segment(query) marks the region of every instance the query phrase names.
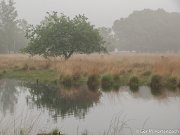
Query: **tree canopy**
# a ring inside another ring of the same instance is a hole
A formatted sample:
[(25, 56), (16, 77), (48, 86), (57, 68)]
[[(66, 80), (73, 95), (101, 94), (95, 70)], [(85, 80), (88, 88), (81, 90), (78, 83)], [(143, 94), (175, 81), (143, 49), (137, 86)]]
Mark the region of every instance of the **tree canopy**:
[(32, 55), (41, 55), (45, 57), (50, 57), (48, 56), (54, 57), (61, 56), (65, 58), (66, 60), (70, 58), (74, 53), (84, 54), (88, 54), (96, 52), (106, 52), (106, 48), (103, 46), (104, 42), (97, 29), (87, 21), (88, 19), (83, 15), (78, 15), (71, 19), (71, 18), (62, 14), (59, 16), (57, 12), (52, 12), (54, 13), (47, 13), (47, 15), (44, 20), (40, 23), (40, 25), (30, 27), (27, 32), (27, 37), (30, 41), (29, 44), (23, 51)]
[(122, 18), (118, 20), (115, 21), (112, 28), (114, 32), (116, 41), (116, 45), (119, 50), (133, 51), (134, 50), (138, 52), (168, 52), (168, 51), (172, 52), (176, 52), (180, 51), (180, 13), (169, 13), (165, 11), (162, 9), (155, 10), (145, 9), (146, 10), (139, 11), (135, 11), (127, 18)]
[(116, 48), (121, 51), (126, 51), (147, 52), (180, 52), (180, 13), (173, 12), (171, 13), (165, 11), (165, 10), (161, 9), (155, 10), (145, 9), (141, 11), (135, 11), (130, 15), (126, 18), (122, 18), (114, 21), (112, 28), (104, 28), (106, 27), (99, 28), (100, 33), (104, 39), (106, 41), (105, 46), (108, 50), (108, 51), (112, 51), (116, 49)]

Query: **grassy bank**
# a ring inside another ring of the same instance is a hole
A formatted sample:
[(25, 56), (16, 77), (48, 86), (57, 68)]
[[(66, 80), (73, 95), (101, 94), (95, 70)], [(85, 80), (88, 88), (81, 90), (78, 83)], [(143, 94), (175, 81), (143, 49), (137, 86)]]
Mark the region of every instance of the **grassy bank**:
[(0, 55), (0, 77), (3, 78), (30, 79), (32, 80), (36, 79), (44, 81), (65, 81), (71, 81), (80, 80), (87, 81), (89, 77), (93, 75), (100, 76), (101, 79), (104, 76), (109, 75), (111, 82), (113, 78), (118, 78), (115, 76), (119, 76), (121, 85), (128, 85), (129, 81), (132, 76), (137, 76), (139, 80), (138, 81), (138, 85), (146, 85), (150, 84), (150, 81), (153, 75), (158, 75), (165, 79), (174, 77), (179, 82), (180, 70), (180, 54), (147, 54), (125, 53), (122, 54), (111, 54), (101, 55), (97, 54), (89, 55), (76, 55), (70, 58), (67, 62), (60, 58), (51, 58), (48, 60), (38, 56), (31, 58), (25, 55), (16, 54), (14, 55)]
[(30, 71), (16, 70), (17, 71), (13, 70), (2, 70), (4, 71), (0, 71), (0, 78), (7, 79), (11, 79), (26, 80), (32, 80), (45, 81), (52, 82), (57, 80), (58, 78), (58, 76), (56, 72), (52, 70), (34, 70)]

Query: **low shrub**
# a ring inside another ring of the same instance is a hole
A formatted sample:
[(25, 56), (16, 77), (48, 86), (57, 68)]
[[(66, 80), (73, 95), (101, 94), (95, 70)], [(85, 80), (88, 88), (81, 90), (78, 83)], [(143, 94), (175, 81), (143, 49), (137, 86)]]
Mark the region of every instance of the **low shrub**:
[(100, 84), (99, 76), (96, 75), (92, 75), (88, 77), (87, 85), (90, 90), (97, 90), (99, 88)]
[(76, 74), (72, 75), (73, 82), (74, 80), (76, 82), (81, 80), (81, 75), (79, 74)]
[(67, 87), (71, 87), (73, 84), (73, 80), (71, 76), (64, 76), (62, 79), (62, 84)]
[(129, 85), (131, 90), (136, 91), (139, 89), (139, 78), (135, 76), (132, 76), (129, 81)]
[(52, 135), (59, 135), (60, 133), (58, 129), (54, 129), (52, 132)]
[(151, 71), (145, 71), (145, 72), (141, 74), (144, 76), (150, 76), (151, 75)]
[(110, 75), (104, 75), (101, 79), (101, 86), (103, 90), (110, 90), (113, 86), (113, 77)]
[(177, 85), (178, 88), (180, 88), (180, 80), (178, 80)]
[(5, 70), (3, 70), (2, 74), (6, 74), (8, 72)]
[(62, 82), (65, 76), (66, 75), (60, 74), (59, 77), (59, 81)]
[(167, 79), (166, 86), (167, 87), (170, 89), (174, 89), (172, 90), (176, 89), (176, 88), (178, 84), (177, 79), (175, 77), (171, 77)]
[(36, 70), (36, 67), (32, 66), (28, 68), (30, 69), (28, 70)]
[(51, 63), (50, 62), (46, 62), (43, 66), (42, 68), (46, 70), (49, 69), (50, 69), (51, 65)]
[(115, 75), (113, 76), (113, 80), (114, 84), (113, 82), (113, 87), (115, 90), (119, 90), (119, 89), (121, 85), (121, 79), (119, 75)]
[(151, 78), (150, 85), (152, 89), (160, 89), (162, 86), (162, 77), (158, 75), (153, 75)]
[(25, 63), (21, 69), (21, 70), (25, 71), (29, 69), (29, 67), (27, 63)]
[(0, 72), (0, 79), (3, 75), (2, 72)]

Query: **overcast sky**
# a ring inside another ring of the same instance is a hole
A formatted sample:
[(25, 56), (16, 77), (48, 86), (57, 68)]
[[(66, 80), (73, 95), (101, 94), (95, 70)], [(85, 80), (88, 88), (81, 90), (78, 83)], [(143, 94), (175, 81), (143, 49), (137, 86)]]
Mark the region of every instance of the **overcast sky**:
[(26, 19), (29, 23), (33, 23), (34, 24), (38, 23), (42, 20), (45, 15), (46, 11), (57, 11), (61, 13), (63, 13), (70, 16), (73, 16), (77, 14), (85, 14), (89, 19), (92, 23), (98, 26), (112, 26), (114, 20), (118, 19), (122, 17), (126, 17), (130, 14), (135, 10), (141, 10), (146, 8), (153, 9), (163, 8), (167, 11), (172, 12), (180, 12), (180, 0), (15, 0), (17, 9), (20, 17)]

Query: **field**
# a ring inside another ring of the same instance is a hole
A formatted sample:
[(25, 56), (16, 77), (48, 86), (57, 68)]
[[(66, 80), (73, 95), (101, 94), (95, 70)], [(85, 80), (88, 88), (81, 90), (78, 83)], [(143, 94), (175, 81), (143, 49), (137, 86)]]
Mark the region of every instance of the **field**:
[(179, 79), (180, 73), (180, 54), (158, 54), (124, 53), (118, 54), (103, 54), (81, 55), (74, 55), (73, 57), (66, 61), (61, 58), (52, 58), (48, 59), (48, 60), (38, 56), (30, 57), (26, 55), (16, 54), (4, 55), (0, 55), (0, 75), (5, 77), (12, 78), (29, 78), (33, 79), (38, 77), (43, 79), (47, 78), (47, 80), (51, 80), (58, 79), (63, 76), (72, 76), (77, 75), (87, 77), (90, 75), (100, 75), (109, 74), (113, 75), (132, 76), (140, 76), (141, 78), (148, 77), (154, 74), (157, 74), (163, 76), (171, 76), (175, 77)]

